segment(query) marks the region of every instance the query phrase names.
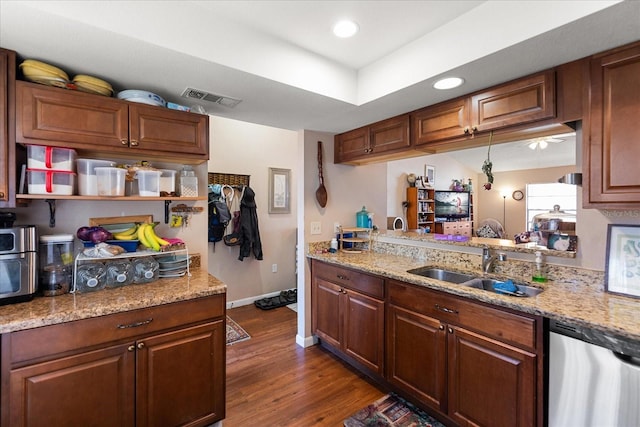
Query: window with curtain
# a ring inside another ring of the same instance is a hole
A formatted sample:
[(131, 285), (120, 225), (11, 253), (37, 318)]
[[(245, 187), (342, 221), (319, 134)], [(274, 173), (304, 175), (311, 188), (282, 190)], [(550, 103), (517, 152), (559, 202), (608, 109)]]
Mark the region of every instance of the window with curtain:
[(561, 211), (575, 215), (577, 208), (577, 186), (568, 184), (554, 183), (544, 183), (540, 184), (526, 184), (526, 230), (531, 230), (533, 217), (538, 214), (546, 213), (553, 210), (555, 205), (559, 205)]

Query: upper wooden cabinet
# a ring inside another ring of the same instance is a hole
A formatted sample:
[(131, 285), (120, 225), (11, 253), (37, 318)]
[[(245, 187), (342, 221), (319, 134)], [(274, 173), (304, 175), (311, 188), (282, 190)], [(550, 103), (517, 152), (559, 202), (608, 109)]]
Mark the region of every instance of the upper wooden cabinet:
[(15, 166), (15, 158), (14, 129), (12, 125), (14, 118), (15, 111), (12, 107), (14, 102), (15, 94), (14, 86), (16, 67), (16, 53), (12, 51), (0, 48), (0, 207), (15, 207), (15, 183), (16, 179)]
[(132, 103), (112, 98), (65, 90), (19, 81), (16, 85), (16, 139), (17, 143), (59, 146), (97, 153), (108, 153), (112, 155), (179, 160), (188, 159), (203, 161), (208, 160), (208, 116), (141, 104)]
[(412, 138), (414, 145), (418, 146), (435, 142), (456, 138), (465, 137), (470, 134), (470, 103), (468, 97), (446, 102), (419, 110), (411, 114), (412, 132)]
[(347, 132), (336, 136), (334, 142), (334, 163), (363, 163), (391, 159), (395, 153), (402, 152), (411, 146), (409, 134), (410, 116), (407, 114), (395, 117)]
[(640, 155), (640, 128), (637, 123), (640, 116), (640, 42), (591, 58), (591, 83), (590, 110), (584, 120), (583, 157), (583, 172), (587, 176), (583, 181), (583, 206), (594, 208), (624, 208), (637, 209), (640, 204), (640, 170), (637, 166)]

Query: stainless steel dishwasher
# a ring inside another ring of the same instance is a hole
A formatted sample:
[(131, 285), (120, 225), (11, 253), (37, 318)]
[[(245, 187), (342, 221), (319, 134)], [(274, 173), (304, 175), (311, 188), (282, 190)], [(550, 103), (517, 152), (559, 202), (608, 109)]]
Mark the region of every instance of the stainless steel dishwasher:
[(589, 328), (551, 320), (549, 342), (549, 427), (640, 427), (640, 342), (628, 340)]

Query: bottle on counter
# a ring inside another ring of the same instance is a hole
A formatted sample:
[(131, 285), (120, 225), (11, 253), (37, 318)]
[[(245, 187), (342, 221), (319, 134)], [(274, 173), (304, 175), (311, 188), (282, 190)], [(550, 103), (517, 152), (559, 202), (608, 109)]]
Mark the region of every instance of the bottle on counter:
[(369, 212), (367, 211), (365, 206), (363, 206), (361, 211), (357, 212), (356, 215), (356, 226), (362, 228), (367, 228), (368, 226), (368, 216)]
[(532, 279), (533, 282), (543, 283), (548, 280), (547, 271), (547, 267), (543, 260), (542, 254), (540, 251), (536, 251), (535, 256), (535, 261), (533, 266)]

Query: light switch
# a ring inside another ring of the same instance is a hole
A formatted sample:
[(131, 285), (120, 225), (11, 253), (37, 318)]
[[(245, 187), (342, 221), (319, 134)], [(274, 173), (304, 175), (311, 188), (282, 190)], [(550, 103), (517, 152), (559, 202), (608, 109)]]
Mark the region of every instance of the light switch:
[(321, 222), (311, 222), (310, 225), (310, 234), (313, 235), (317, 235), (321, 234)]

